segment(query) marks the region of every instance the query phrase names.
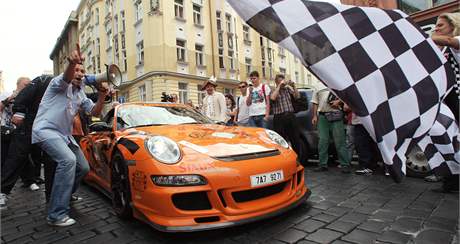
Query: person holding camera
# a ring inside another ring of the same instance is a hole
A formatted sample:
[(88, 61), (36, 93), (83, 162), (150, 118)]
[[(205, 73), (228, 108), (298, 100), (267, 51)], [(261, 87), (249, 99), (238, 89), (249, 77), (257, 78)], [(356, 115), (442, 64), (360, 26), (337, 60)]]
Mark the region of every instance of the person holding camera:
[(72, 129), (74, 118), (81, 107), (85, 112), (95, 116), (99, 115), (103, 109), (105, 97), (109, 94), (109, 88), (106, 82), (101, 83), (98, 87), (98, 99), (95, 104), (85, 95), (82, 82), (85, 72), (82, 64), (83, 60), (77, 43), (77, 49), (72, 52), (68, 58), (68, 63), (64, 73), (52, 79), (42, 99), (33, 125), (32, 134), (32, 143), (36, 144), (47, 153), (52, 160), (56, 162), (56, 169), (49, 204), (47, 220), (48, 224), (54, 226), (67, 226), (75, 224), (77, 222), (68, 216), (70, 208), (69, 204), (71, 196), (78, 184), (89, 171), (89, 166), (78, 144), (72, 136)]
[(274, 130), (278, 133), (284, 138), (291, 142), (291, 145), (298, 156), (299, 162), (302, 157), (302, 153), (300, 147), (300, 143), (299, 130), (297, 126), (296, 117), (294, 111), (294, 107), (292, 102), (292, 98), (298, 98), (300, 95), (296, 87), (294, 82), (290, 81), (285, 81), (285, 77), (281, 74), (277, 74), (275, 77), (275, 81), (276, 87), (271, 93), (269, 98), (273, 101), (271, 108), (274, 114), (273, 121)]
[(332, 131), (332, 136), (336, 149), (342, 172), (345, 173), (350, 173), (350, 160), (345, 143), (345, 136), (343, 102), (327, 89), (327, 88), (314, 92), (312, 99), (312, 124), (318, 128), (319, 140), (318, 144), (319, 166), (313, 170), (319, 172), (328, 170), (327, 165), (329, 157), (328, 152), (330, 135)]
[(212, 76), (209, 80), (205, 81), (202, 87), (202, 90), (206, 90), (206, 95), (203, 100), (202, 113), (211, 119), (217, 121), (222, 122), (226, 122), (227, 108), (225, 96), (221, 93), (216, 91), (215, 89), (217, 85), (216, 81)]

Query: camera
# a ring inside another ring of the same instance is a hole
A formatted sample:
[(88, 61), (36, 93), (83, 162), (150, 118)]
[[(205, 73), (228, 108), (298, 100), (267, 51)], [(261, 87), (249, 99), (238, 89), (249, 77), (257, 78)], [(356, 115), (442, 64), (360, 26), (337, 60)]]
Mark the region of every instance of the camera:
[(174, 102), (174, 97), (172, 95), (168, 94), (165, 93), (167, 92), (162, 92), (161, 98), (161, 102)]

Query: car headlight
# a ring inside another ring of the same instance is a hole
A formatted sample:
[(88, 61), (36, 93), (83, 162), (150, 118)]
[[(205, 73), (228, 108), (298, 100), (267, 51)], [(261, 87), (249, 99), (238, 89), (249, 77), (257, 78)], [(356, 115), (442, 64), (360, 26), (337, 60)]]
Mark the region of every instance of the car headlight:
[(148, 138), (145, 143), (145, 146), (154, 158), (159, 161), (166, 164), (174, 164), (178, 162), (181, 156), (181, 153), (179, 147), (176, 142), (166, 137), (160, 136), (154, 136)]
[(276, 143), (281, 146), (285, 148), (289, 148), (289, 145), (284, 138), (274, 131), (266, 129), (265, 131), (269, 138)]
[(206, 185), (207, 183), (206, 179), (203, 177), (199, 175), (170, 175), (168, 176), (153, 176), (151, 177), (154, 184), (160, 186), (189, 186)]

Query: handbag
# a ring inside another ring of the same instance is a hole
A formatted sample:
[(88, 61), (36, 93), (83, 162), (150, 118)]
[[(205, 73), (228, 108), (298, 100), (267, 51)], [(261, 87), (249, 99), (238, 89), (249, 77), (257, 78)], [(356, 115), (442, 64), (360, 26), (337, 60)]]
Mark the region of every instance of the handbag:
[(344, 112), (340, 110), (336, 110), (338, 111), (325, 112), (324, 115), (329, 122), (331, 122), (340, 121), (344, 119)]

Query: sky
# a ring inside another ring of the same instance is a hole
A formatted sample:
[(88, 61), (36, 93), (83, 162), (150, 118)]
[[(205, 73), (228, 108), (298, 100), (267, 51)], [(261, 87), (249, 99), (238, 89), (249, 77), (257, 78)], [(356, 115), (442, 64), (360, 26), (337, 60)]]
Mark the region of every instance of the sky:
[(53, 66), (49, 56), (72, 10), (76, 10), (78, 6), (79, 0), (0, 0), (0, 68), (3, 72), (3, 78), (6, 90), (11, 91), (15, 89), (15, 84), (18, 77), (22, 76), (26, 76), (32, 79), (37, 76), (41, 75), (44, 71), (52, 71)]
[[(40, 75), (45, 71), (52, 71), (53, 65), (49, 56), (72, 10), (76, 10), (80, 1), (81, 0), (0, 0), (0, 68), (3, 72), (3, 78), (6, 90), (11, 91), (15, 89), (15, 84), (18, 77), (25, 76), (32, 79)], [(340, 0), (325, 0), (338, 3)]]

